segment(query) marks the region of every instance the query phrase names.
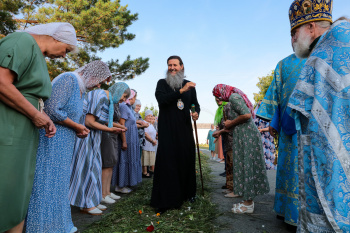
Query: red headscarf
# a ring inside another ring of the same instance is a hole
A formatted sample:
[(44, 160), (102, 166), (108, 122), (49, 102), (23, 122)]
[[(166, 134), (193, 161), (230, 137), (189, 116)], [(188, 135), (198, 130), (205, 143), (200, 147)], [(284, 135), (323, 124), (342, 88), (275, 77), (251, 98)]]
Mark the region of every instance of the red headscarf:
[(240, 89), (227, 85), (223, 84), (219, 84), (215, 86), (213, 90), (213, 95), (223, 101), (228, 102), (229, 102), (229, 97), (230, 97), (232, 93), (236, 93), (240, 95), (242, 97), (250, 111), (253, 118), (255, 117), (254, 109), (252, 104), (246, 95)]

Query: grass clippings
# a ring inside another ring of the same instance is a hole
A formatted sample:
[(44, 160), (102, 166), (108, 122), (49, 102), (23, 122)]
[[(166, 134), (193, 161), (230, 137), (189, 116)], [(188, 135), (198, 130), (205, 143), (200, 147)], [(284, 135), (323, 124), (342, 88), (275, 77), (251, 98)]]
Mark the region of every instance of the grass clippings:
[(130, 194), (125, 196), (113, 206), (113, 210), (99, 221), (91, 224), (85, 232), (89, 233), (102, 232), (120, 233), (129, 232), (146, 232), (152, 230), (155, 232), (214, 232), (213, 220), (217, 217), (217, 206), (210, 201), (210, 191), (208, 187), (211, 177), (210, 173), (211, 171), (207, 161), (206, 156), (202, 155), (202, 168), (204, 184), (204, 196), (202, 196), (200, 176), (199, 174), (198, 161), (196, 165), (197, 169), (197, 197), (194, 203), (185, 202), (180, 209), (170, 210), (161, 215), (156, 213), (154, 209), (149, 205), (151, 196), (152, 183), (153, 179), (144, 179), (141, 185)]

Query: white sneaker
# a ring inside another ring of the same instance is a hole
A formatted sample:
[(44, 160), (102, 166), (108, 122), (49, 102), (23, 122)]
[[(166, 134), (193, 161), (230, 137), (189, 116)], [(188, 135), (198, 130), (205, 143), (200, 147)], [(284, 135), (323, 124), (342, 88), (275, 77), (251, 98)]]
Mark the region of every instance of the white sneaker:
[(100, 204), (96, 207), (100, 210), (103, 211), (107, 210), (107, 207), (103, 205)]
[(103, 213), (102, 211), (97, 208), (95, 208), (89, 211), (83, 208), (80, 208), (81, 212), (92, 215), (102, 215)]
[(111, 199), (108, 195), (104, 198), (102, 198), (101, 203), (107, 204), (111, 204), (115, 203), (115, 200)]
[(123, 189), (124, 193), (129, 193), (133, 191), (133, 190), (127, 187), (124, 187)]
[(117, 200), (121, 198), (120, 196), (113, 194), (115, 193), (110, 193), (109, 197), (115, 200)]
[(132, 190), (127, 187), (123, 187), (123, 188), (116, 187), (115, 190), (117, 192), (127, 194), (131, 192)]

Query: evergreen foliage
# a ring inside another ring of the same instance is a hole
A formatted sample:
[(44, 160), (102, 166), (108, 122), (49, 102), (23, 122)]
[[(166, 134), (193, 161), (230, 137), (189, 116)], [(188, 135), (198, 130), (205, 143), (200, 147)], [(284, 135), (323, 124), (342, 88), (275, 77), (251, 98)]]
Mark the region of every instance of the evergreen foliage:
[(157, 117), (158, 115), (159, 110), (154, 107), (153, 105), (150, 107), (148, 107), (147, 104), (142, 112), (140, 112), (140, 114), (143, 119), (145, 119), (145, 112), (149, 109), (152, 111), (154, 116)]
[[(53, 78), (62, 72), (71, 71), (92, 61), (102, 59), (95, 54), (103, 51), (108, 48), (117, 48), (126, 41), (132, 41), (136, 35), (126, 31), (131, 24), (138, 19), (138, 13), (132, 14), (127, 6), (120, 5), (120, 0), (21, 0), (2, 0), (0, 3), (0, 18), (2, 22), (0, 26), (0, 39), (17, 29), (23, 29), (29, 26), (38, 24), (54, 22), (69, 22), (75, 27), (80, 49), (79, 53), (75, 54), (68, 54), (65, 59), (47, 60), (50, 77)], [(140, 58), (131, 59), (129, 55), (123, 63), (117, 59), (113, 59), (107, 62), (113, 75), (113, 81), (118, 80), (127, 80), (132, 79), (146, 71), (149, 66), (149, 58)]]

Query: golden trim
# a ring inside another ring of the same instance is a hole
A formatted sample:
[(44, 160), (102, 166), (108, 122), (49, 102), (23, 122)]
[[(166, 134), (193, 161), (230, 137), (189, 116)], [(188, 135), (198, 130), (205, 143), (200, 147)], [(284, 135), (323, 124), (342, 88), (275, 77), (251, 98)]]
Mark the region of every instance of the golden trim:
[(299, 195), (300, 194), (296, 194), (289, 192), (288, 192), (284, 190), (279, 189), (275, 189), (275, 192), (281, 194), (287, 195), (288, 197), (298, 199)]
[(333, 23), (332, 19), (323, 18), (320, 18), (316, 19), (311, 19), (298, 24), (293, 27), (292, 27), (291, 31), (292, 31), (297, 27), (301, 26), (307, 23), (315, 21), (328, 21), (332, 23)]

